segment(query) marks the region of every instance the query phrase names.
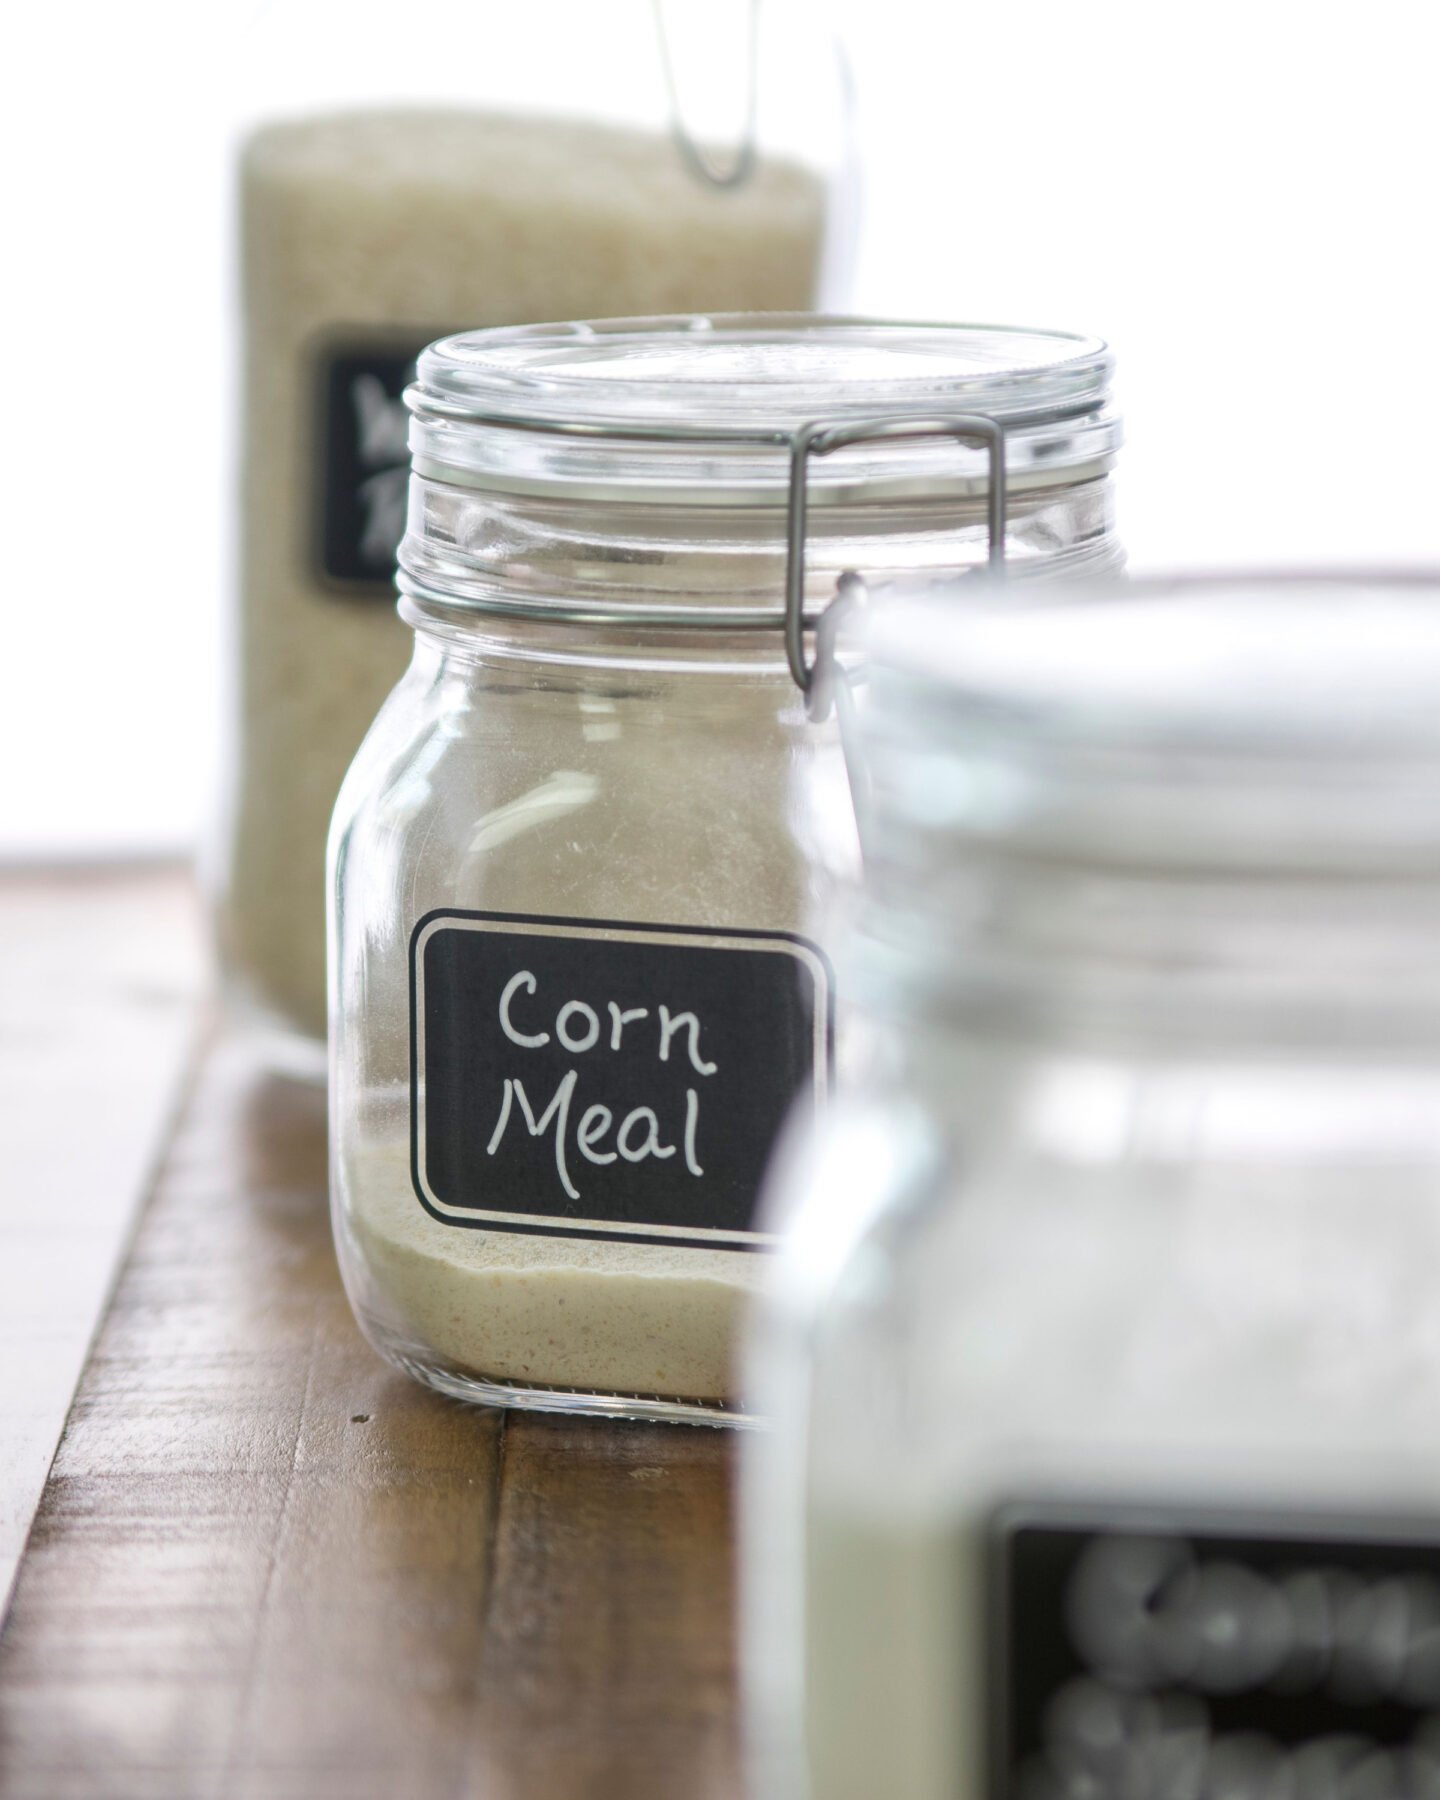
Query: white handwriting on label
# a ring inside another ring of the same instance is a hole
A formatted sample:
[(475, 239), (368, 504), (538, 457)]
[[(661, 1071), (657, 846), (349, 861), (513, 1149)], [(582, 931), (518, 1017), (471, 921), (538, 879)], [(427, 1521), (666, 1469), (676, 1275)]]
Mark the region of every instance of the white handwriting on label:
[(381, 380), (372, 372), (362, 372), (354, 377), (351, 389), (360, 459), (369, 468), (383, 467), (408, 461), (408, 410), (402, 397), (391, 395)]
[(1295, 1547), (1292, 1565), (1278, 1571), (1249, 1567), (1241, 1557), (1200, 1557), (1184, 1537), (1116, 1533), (1097, 1538), (1080, 1561), (1066, 1597), (1070, 1637), (1093, 1670), (1138, 1692), (1176, 1685), (1216, 1696), (1266, 1688), (1291, 1695), (1317, 1691), (1349, 1704), (1395, 1703), (1440, 1708), (1440, 1583), (1431, 1575), (1413, 1571), (1361, 1577), (1321, 1561), (1307, 1563), (1302, 1544)]
[[(1065, 1800), (1075, 1794), (1174, 1794), (1324, 1800), (1350, 1794), (1370, 1800), (1421, 1800), (1440, 1791), (1440, 1581), (1423, 1568), (1358, 1571), (1298, 1540), (1257, 1567), (1242, 1544), (1203, 1554), (1184, 1537), (1115, 1532), (1092, 1540), (1069, 1579), (1064, 1605), (1068, 1636), (1082, 1666), (1047, 1699), (1043, 1715), (1044, 1749), (1029, 1761), (1019, 1785), (1037, 1800)], [(1366, 1710), (1393, 1707), (1398, 1725), (1411, 1713), (1411, 1736), (1386, 1743), (1368, 1735)], [(1242, 1731), (1225, 1722), (1220, 1705), (1243, 1700), (1250, 1714)]]
[(380, 471), (360, 483), (356, 492), (365, 516), (359, 543), (360, 554), (367, 564), (383, 567), (393, 563), (396, 551), (404, 531), (407, 497), (408, 471), (404, 466)]
[[(537, 997), (539, 984), (533, 972), (522, 968), (512, 975), (502, 988), (497, 1013), (500, 1030), (509, 1042), (524, 1050), (540, 1049), (554, 1041), (572, 1055), (635, 1053), (648, 1043), (658, 1061), (669, 1064), (673, 1048), (702, 1078), (716, 1074), (718, 1064), (704, 1057), (701, 1047), (703, 1026), (698, 1014), (657, 1006), (654, 1026), (642, 1033), (641, 1022), (651, 1018), (651, 1009), (607, 1001), (608, 1032), (597, 1009), (578, 999), (563, 1001), (546, 1024), (547, 1013), (520, 1015), (523, 1001)], [(699, 1092), (687, 1086), (681, 1143), (667, 1142), (658, 1112), (649, 1105), (635, 1105), (617, 1125), (611, 1108), (596, 1102), (578, 1113), (572, 1139), (581, 1159), (600, 1167), (622, 1160), (635, 1164), (682, 1155), (684, 1168), (694, 1177), (704, 1176), (698, 1157)], [(540, 1112), (519, 1075), (504, 1077), (498, 1116), (486, 1152), (496, 1155), (518, 1109), (523, 1128), (534, 1138), (552, 1132), (557, 1177), (570, 1200), (581, 1198), (570, 1168), (571, 1120), (580, 1069), (570, 1068)]]
[(391, 395), (379, 377), (368, 371), (356, 375), (350, 385), (359, 462), (371, 472), (357, 484), (357, 496), (363, 516), (359, 544), (362, 562), (379, 570), (391, 568), (404, 531), (408, 489), (408, 411), (401, 397)]

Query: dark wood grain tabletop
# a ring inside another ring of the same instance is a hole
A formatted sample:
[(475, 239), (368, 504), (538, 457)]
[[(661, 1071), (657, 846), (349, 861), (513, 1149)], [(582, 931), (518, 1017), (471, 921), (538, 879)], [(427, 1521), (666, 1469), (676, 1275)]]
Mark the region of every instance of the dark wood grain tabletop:
[(203, 1039), (78, 1388), (24, 1553), (0, 1644), (0, 1792), (9, 1800), (461, 1800), (736, 1800), (740, 1790), (735, 1717), (730, 1438), (717, 1430), (596, 1422), (468, 1408), (430, 1393), (382, 1364), (354, 1328), (333, 1261), (326, 1204), (324, 1107), (320, 1092), (268, 1076), (220, 1027)]

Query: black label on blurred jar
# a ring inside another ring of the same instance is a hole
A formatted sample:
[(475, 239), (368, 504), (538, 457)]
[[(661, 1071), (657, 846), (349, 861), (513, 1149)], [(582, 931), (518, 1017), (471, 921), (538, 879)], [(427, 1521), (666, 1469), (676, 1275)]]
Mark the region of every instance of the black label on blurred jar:
[(772, 1241), (754, 1229), (754, 1205), (774, 1139), (796, 1100), (823, 1101), (831, 1074), (832, 1001), (829, 965), (817, 946), (792, 935), (441, 910), (420, 921), (411, 943), (412, 1157), (415, 1192), (430, 1213), (452, 1225), (720, 1249), (758, 1249)]
[(1108, 1506), (1088, 1517), (1081, 1509), (1010, 1507), (999, 1515), (993, 1543), (992, 1793), (996, 1800), (1434, 1800), (1440, 1796), (1440, 1549), (1434, 1527), (1254, 1515), (1187, 1515)]
[(326, 583), (354, 595), (393, 598), (396, 555), (404, 528), (409, 465), (408, 415), (401, 396), (414, 375), (418, 354), (438, 333), (425, 331), (406, 338), (327, 345), (318, 362), (319, 414), (315, 467), (315, 540), (320, 571)]

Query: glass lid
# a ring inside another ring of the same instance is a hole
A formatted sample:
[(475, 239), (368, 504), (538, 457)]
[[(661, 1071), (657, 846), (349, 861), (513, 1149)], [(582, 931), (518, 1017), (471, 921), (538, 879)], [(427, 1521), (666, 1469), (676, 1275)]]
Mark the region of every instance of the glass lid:
[(1375, 576), (1330, 579), (1240, 578), (996, 590), (983, 583), (876, 608), (867, 633), (871, 685), (865, 731), (877, 797), (876, 826), (969, 838), (1007, 839), (1028, 852), (1270, 867), (1440, 867), (1440, 579)]
[[(985, 325), (939, 325), (807, 315), (713, 315), (531, 326), (461, 333), (428, 348), (407, 398), (413, 414), (411, 444), (417, 471), (434, 478), (515, 491), (558, 489), (625, 498), (672, 498), (692, 504), (783, 504), (789, 480), (788, 440), (803, 424), (901, 416), (932, 420), (980, 413), (1007, 428), (1007, 469), (1012, 485), (1046, 485), (1104, 471), (1119, 444), (1119, 421), (1109, 398), (1113, 360), (1103, 341), (1067, 333)], [(815, 498), (848, 501), (984, 489), (985, 455), (979, 447), (940, 439), (857, 446), (814, 461), (809, 480)]]

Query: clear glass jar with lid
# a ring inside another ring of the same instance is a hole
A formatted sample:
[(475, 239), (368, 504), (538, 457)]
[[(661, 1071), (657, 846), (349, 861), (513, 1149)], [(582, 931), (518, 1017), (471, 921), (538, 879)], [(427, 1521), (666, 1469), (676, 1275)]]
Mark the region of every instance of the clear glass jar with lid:
[(1382, 583), (1189, 585), (896, 611), (875, 623), (865, 737), (873, 800), (866, 817), (866, 890), (840, 974), (877, 1047), (866, 1084), (782, 1155), (770, 1223), (789, 1232), (750, 1358), (754, 1391), (778, 1425), (746, 1446), (746, 1670), (759, 1793), (821, 1800), (1232, 1796), (1414, 1800), (1440, 1792), (1440, 678), (1440, 587)]
[[(1117, 563), (1111, 469), (1118, 435), (1103, 344), (1062, 334), (773, 316), (628, 321), (468, 333), (431, 347), (410, 393), (413, 469), (399, 585), (415, 653), (346, 777), (331, 836), (332, 1187), (339, 1257), (360, 1323), (383, 1354), (446, 1392), (477, 1401), (718, 1422), (741, 1419), (730, 1366), (737, 1311), (768, 1260), (753, 1205), (774, 1135), (797, 1094), (823, 1105), (831, 1081), (833, 990), (828, 961), (810, 940), (818, 793), (844, 783), (834, 723), (811, 720), (786, 655), (804, 680), (805, 632), (845, 572), (960, 572), (1002, 555), (1018, 577)], [(816, 419), (834, 424), (840, 439), (802, 435)], [(788, 554), (788, 527), (804, 532), (803, 556)], [(784, 630), (788, 569), (795, 629)]]

